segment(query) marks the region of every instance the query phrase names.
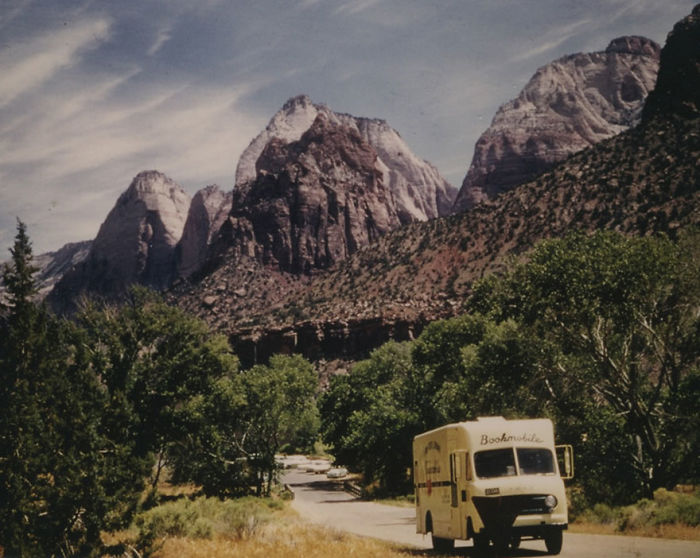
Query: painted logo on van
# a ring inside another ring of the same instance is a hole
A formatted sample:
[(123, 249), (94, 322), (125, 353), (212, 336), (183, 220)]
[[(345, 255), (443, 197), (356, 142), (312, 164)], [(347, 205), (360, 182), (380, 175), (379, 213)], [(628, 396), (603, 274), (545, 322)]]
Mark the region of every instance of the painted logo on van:
[(438, 452), (440, 452), (440, 445), (435, 441), (429, 441), (426, 445), (424, 449), (424, 454), (427, 454), (429, 451), (434, 450)]
[(481, 436), (481, 445), (496, 444), (500, 443), (517, 442), (539, 443), (543, 443), (543, 441), (536, 433), (526, 433), (515, 435), (504, 433), (501, 435), (493, 436), (489, 436), (485, 434)]

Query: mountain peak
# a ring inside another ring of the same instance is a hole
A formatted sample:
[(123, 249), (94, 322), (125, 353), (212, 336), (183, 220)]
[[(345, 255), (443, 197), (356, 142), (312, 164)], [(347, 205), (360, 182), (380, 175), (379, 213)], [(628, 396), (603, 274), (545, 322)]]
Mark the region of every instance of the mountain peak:
[(614, 53), (640, 55), (659, 57), (661, 49), (660, 45), (654, 41), (645, 37), (639, 36), (623, 36), (612, 40), (604, 52), (609, 53)]
[(158, 289), (166, 288), (173, 279), (175, 270), (175, 247), (182, 234), (191, 199), (178, 184), (162, 173), (154, 170), (140, 172), (121, 195), (101, 226), (85, 260), (63, 276), (49, 296), (50, 302), (56, 311), (70, 311), (81, 294), (99, 295), (109, 299), (120, 298), (132, 283), (139, 283)]
[(674, 114), (687, 118), (697, 118), (700, 114), (700, 3), (694, 7), (693, 12), (677, 23), (669, 34), (660, 55), (660, 67), (656, 86), (650, 94), (643, 111), (643, 119), (646, 120), (659, 114)]
[(314, 106), (313, 102), (307, 94), (301, 94), (290, 98), (283, 104), (282, 110), (288, 112), (293, 110), (298, 107), (303, 107)]
[(638, 123), (645, 99), (655, 84), (659, 65), (658, 44), (643, 37), (627, 36), (614, 39), (604, 52), (580, 53), (563, 57), (539, 68), (517, 97), (499, 108), (490, 126), (478, 139), (471, 164), (454, 205), (455, 212), (460, 212), (531, 179), (572, 154), (620, 133)]
[[(449, 213), (456, 193), (454, 188), (440, 175), (436, 168), (415, 155), (397, 132), (384, 120), (359, 117), (333, 111), (325, 105), (313, 103), (307, 95), (299, 95), (288, 100), (272, 118), (265, 129), (252, 141), (241, 156), (236, 171), (236, 188), (240, 188), (246, 183), (255, 181), (258, 170), (257, 162), (268, 143), (274, 139), (284, 145), (299, 141), (310, 128), (322, 125), (328, 133), (332, 128), (343, 126), (353, 130), (376, 150), (378, 158), (377, 164), (383, 175), (383, 182), (396, 202), (402, 223), (433, 218)], [(323, 123), (316, 122), (319, 115), (323, 115)]]

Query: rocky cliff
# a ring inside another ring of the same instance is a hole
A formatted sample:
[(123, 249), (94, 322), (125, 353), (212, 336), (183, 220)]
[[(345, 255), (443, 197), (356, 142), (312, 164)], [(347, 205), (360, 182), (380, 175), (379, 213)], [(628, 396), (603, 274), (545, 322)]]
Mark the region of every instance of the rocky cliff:
[(198, 191), (192, 198), (182, 235), (177, 247), (176, 258), (177, 276), (187, 278), (199, 271), (206, 261), (210, 245), (230, 212), (233, 196), (232, 192), (225, 193), (216, 185), (210, 185)]
[(375, 151), (378, 158), (377, 165), (381, 172), (383, 183), (395, 204), (402, 223), (425, 220), (447, 214), (451, 209), (456, 191), (439, 173), (435, 167), (415, 155), (398, 133), (383, 120), (356, 117), (332, 111), (324, 105), (314, 103), (306, 96), (298, 96), (288, 100), (279, 112), (274, 115), (267, 127), (255, 138), (241, 156), (236, 171), (236, 188), (256, 178), (256, 161), (270, 140), (274, 138), (284, 144), (299, 140), (321, 113), (330, 124), (354, 129)]
[(89, 294), (113, 300), (123, 294), (131, 283), (138, 283), (162, 290), (169, 286), (175, 276), (175, 248), (182, 235), (190, 203), (189, 196), (171, 179), (156, 171), (144, 171), (135, 177), (125, 192), (121, 195), (101, 226), (86, 258), (62, 277), (48, 297), (49, 303), (58, 311), (71, 311), (80, 295)]
[(655, 116), (673, 113), (686, 118), (696, 118), (700, 112), (700, 3), (693, 10), (691, 14), (677, 23), (669, 34), (661, 56), (661, 65), (656, 86), (644, 108), (643, 115), (645, 121)]
[(500, 107), (490, 126), (477, 141), (472, 161), (454, 205), (455, 212), (459, 212), (533, 178), (572, 154), (622, 132), (638, 123), (645, 99), (654, 86), (658, 69), (660, 48), (655, 42), (642, 37), (622, 37), (612, 41), (605, 51), (566, 56), (539, 69), (516, 98)]
[(321, 111), (298, 141), (287, 143), (278, 137), (269, 140), (256, 162), (256, 179), (241, 184), (236, 188), (229, 218), (221, 228), (218, 248), (219, 252), (226, 251), (228, 257), (248, 256), (262, 264), (295, 274), (308, 274), (315, 270), (328, 268), (401, 224), (397, 204), (384, 185), (382, 168), (376, 151), (354, 128), (335, 122)]

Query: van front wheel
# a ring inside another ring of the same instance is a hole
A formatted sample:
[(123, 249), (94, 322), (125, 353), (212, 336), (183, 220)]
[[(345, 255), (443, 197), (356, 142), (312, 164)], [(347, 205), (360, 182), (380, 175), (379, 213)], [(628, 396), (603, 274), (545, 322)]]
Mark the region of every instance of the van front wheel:
[(432, 542), (434, 550), (441, 552), (446, 552), (451, 551), (454, 547), (454, 541), (453, 539), (437, 537), (433, 536), (432, 538)]
[(489, 545), (489, 539), (488, 535), (482, 533), (480, 534), (474, 534), (473, 539), (473, 543), (475, 551), (478, 555), (484, 554), (488, 551)]
[(562, 530), (556, 529), (549, 532), (545, 535), (545, 542), (546, 548), (548, 553), (552, 555), (558, 555), (561, 551), (563, 543), (563, 535)]

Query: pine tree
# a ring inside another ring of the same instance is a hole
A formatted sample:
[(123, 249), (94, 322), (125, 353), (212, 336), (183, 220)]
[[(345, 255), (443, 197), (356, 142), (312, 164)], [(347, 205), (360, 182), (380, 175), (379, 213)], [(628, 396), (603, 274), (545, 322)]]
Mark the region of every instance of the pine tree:
[(32, 301), (37, 291), (33, 278), (32, 248), (24, 225), (20, 220), (14, 245), (11, 250), (12, 260), (2, 271), (6, 291), (0, 335), (0, 408), (2, 412), (0, 423), (0, 543), (6, 556), (91, 555), (100, 546), (99, 533), (106, 507), (101, 469), (99, 424), (102, 405), (96, 377), (92, 374), (76, 328), (50, 315), (44, 307)]

